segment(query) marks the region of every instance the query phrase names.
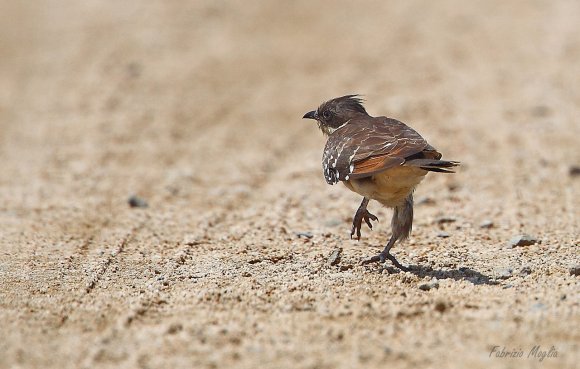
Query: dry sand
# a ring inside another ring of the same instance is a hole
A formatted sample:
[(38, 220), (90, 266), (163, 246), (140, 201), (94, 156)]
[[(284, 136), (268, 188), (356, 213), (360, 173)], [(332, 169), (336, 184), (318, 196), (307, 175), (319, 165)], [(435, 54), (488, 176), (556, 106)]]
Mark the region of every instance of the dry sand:
[[(105, 1), (0, 1), (0, 7), (0, 368), (322, 368), (385, 367), (480, 368), (501, 367), (573, 368), (580, 359), (579, 265), (580, 176), (570, 175), (570, 167), (580, 164), (580, 1), (390, 1), (361, 2)], [(359, 265), (360, 259), (376, 254), (388, 238), (391, 211), (371, 202), (370, 208), (381, 220), (372, 232), (364, 228), (361, 242), (349, 240), (350, 220), (361, 198), (342, 187), (325, 185), (320, 162), (324, 140), (314, 123), (300, 118), (323, 100), (351, 92), (364, 93), (370, 114), (392, 116), (412, 125), (449, 159), (465, 164), (457, 175), (430, 174), (416, 192), (415, 230), (410, 241), (393, 249), (400, 261), (413, 267), (412, 273)], [(527, 233), (542, 242), (509, 249), (510, 238)], [(541, 361), (528, 355), (535, 345), (558, 353)], [(126, 200), (134, 193), (148, 201), (149, 208), (130, 208)], [(523, 358), (489, 357), (495, 345), (497, 350), (522, 352)], [(329, 266), (328, 255), (342, 247), (341, 261)], [(493, 228), (479, 226), (489, 219)]]

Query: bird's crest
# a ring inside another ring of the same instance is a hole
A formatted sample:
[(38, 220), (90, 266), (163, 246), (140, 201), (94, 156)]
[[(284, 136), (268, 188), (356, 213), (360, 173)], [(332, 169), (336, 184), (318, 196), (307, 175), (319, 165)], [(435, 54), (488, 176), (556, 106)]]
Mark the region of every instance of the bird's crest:
[(318, 109), (319, 113), (320, 112), (324, 111), (327, 107), (334, 111), (348, 111), (362, 113), (367, 114), (366, 110), (363, 105), (363, 100), (361, 96), (357, 94), (353, 94), (340, 97), (324, 102)]

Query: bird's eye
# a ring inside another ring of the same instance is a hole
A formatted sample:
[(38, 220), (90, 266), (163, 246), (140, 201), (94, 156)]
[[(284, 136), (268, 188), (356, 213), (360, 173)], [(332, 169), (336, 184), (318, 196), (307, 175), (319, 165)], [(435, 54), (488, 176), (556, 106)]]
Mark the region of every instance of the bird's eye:
[(329, 119), (331, 115), (329, 111), (328, 110), (324, 110), (326, 111), (323, 111), (322, 115), (324, 119)]

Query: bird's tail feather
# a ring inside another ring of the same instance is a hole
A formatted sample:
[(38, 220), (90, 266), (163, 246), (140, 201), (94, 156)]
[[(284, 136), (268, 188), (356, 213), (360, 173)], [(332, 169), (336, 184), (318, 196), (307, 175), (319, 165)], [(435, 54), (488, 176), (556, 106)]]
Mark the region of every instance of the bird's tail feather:
[(450, 169), (456, 167), (460, 165), (460, 163), (456, 161), (449, 161), (430, 159), (413, 159), (405, 162), (404, 166), (410, 166), (419, 167), (422, 169), (429, 171), (445, 173), (454, 173), (454, 170)]

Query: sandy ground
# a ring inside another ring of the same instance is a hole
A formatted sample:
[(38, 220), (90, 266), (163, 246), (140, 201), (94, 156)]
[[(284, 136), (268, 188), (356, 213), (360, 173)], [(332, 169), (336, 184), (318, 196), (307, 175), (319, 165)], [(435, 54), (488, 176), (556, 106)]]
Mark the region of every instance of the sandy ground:
[[(223, 1), (3, 1), (0, 5), (0, 368), (264, 368), (504, 367), (571, 368), (580, 360), (579, 238), (580, 176), (572, 176), (570, 167), (580, 164), (580, 2), (568, 1), (233, 2)], [(457, 175), (430, 174), (416, 192), (415, 228), (411, 240), (393, 249), (400, 261), (413, 267), (408, 273), (358, 263), (379, 251), (388, 239), (391, 212), (372, 202), (370, 208), (381, 220), (372, 232), (364, 228), (361, 242), (349, 240), (350, 220), (361, 199), (341, 186), (328, 187), (323, 180), (320, 161), (324, 139), (313, 122), (300, 117), (324, 100), (351, 92), (364, 93), (370, 114), (392, 116), (411, 124), (448, 158), (465, 164)], [(538, 238), (537, 244), (510, 248), (510, 238), (524, 233)], [(133, 193), (148, 201), (149, 208), (130, 208), (126, 201)], [(543, 360), (528, 354), (536, 346), (553, 354)], [(497, 357), (495, 351), (521, 351), (522, 358)], [(329, 254), (341, 247), (340, 262), (329, 266)]]

